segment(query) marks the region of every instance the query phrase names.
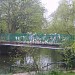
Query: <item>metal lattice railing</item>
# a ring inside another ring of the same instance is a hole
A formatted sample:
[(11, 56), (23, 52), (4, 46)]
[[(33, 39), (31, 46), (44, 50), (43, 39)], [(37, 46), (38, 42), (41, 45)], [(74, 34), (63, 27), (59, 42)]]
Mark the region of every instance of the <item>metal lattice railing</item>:
[(66, 41), (68, 42), (73, 41), (74, 41), (74, 35), (62, 34), (26, 34), (28, 33), (24, 34), (25, 33), (21, 34), (0, 34), (0, 42), (4, 42), (2, 41), (6, 42), (10, 42), (8, 41), (13, 42), (23, 42), (28, 43), (26, 42), (37, 43), (62, 43)]

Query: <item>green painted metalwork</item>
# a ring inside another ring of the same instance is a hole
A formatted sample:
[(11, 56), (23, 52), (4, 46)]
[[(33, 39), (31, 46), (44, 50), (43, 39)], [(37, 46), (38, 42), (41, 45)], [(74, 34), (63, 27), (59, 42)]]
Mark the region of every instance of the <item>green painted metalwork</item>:
[(2, 41), (7, 42), (22, 42), (29, 43), (27, 42), (36, 43), (62, 43), (66, 41), (68, 41), (66, 42), (74, 41), (74, 35), (64, 34), (32, 34), (25, 33), (21, 34), (0, 34), (0, 42), (4, 42)]

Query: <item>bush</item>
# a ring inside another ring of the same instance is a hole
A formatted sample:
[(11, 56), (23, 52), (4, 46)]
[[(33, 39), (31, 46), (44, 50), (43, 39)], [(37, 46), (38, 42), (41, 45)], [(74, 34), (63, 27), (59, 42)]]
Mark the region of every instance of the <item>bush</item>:
[[(63, 52), (63, 54), (62, 54), (62, 61), (66, 63), (62, 65), (67, 68), (66, 69), (74, 69), (75, 68), (75, 53), (73, 49), (68, 49), (68, 50), (66, 50)], [(64, 65), (65, 65), (65, 66)]]

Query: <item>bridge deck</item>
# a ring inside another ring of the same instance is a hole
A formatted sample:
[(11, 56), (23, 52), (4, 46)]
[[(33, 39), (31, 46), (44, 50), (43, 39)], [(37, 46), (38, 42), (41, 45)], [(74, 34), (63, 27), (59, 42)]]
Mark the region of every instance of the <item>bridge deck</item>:
[(0, 42), (0, 45), (6, 45), (15, 46), (19, 46), (32, 47), (44, 48), (53, 49), (62, 49), (64, 48), (60, 48), (61, 43), (31, 43), (19, 42)]
[(24, 34), (13, 34), (9, 33), (11, 34), (0, 34), (0, 45), (5, 45), (18, 46), (32, 47), (46, 48), (55, 49), (60, 49), (61, 44), (63, 44), (65, 42), (69, 42), (67, 43), (74, 41), (74, 36), (73, 35), (63, 34), (26, 34), (28, 33)]

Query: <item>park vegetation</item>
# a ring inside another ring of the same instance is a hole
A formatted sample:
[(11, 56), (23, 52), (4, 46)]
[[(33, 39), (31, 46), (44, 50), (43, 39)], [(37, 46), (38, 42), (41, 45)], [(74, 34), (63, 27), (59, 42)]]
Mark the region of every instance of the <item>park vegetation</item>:
[[(44, 7), (43, 7), (41, 2), (39, 1), (41, 0), (0, 0), (0, 32), (1, 34), (12, 33), (29, 33), (27, 32), (35, 33), (39, 33), (48, 34), (53, 33), (64, 34), (75, 35), (75, 1), (73, 0), (60, 0), (59, 5), (56, 11), (55, 11), (49, 16), (49, 20), (47, 22), (47, 20), (44, 16), (44, 14), (46, 11)], [(69, 69), (74, 69), (75, 67), (75, 42), (71, 42), (71, 45), (70, 43), (66, 43), (68, 44), (64, 46), (65, 50), (63, 52), (62, 57), (64, 58), (61, 60), (67, 62), (66, 68)], [(11, 51), (15, 50), (14, 51), (15, 55), (14, 61), (16, 57), (21, 57), (20, 53), (26, 53), (31, 54), (33, 56), (35, 65), (37, 68), (38, 70), (38, 67), (36, 63), (37, 57), (34, 57), (33, 52), (34, 54), (34, 51), (37, 51), (37, 48), (33, 48), (17, 47), (10, 47)], [(13, 58), (12, 52), (8, 55), (12, 58), (10, 60), (12, 59), (13, 61), (12, 56)], [(57, 75), (59, 74), (54, 74)], [(30, 51), (31, 49), (32, 51)], [(32, 54), (30, 53), (32, 52)]]

